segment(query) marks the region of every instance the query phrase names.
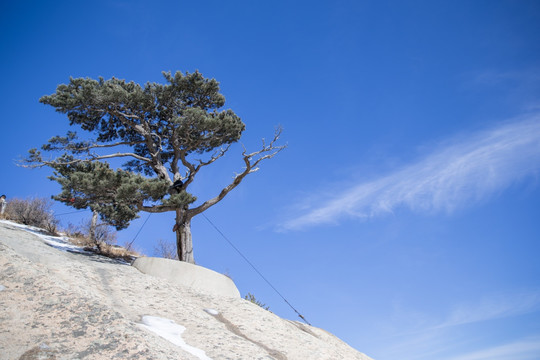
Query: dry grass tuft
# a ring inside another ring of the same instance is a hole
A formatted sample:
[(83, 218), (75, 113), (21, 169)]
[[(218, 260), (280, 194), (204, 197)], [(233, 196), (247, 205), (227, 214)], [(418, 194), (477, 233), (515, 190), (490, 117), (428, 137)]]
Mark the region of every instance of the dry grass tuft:
[(97, 245), (92, 247), (86, 247), (85, 250), (93, 251), (98, 254), (110, 258), (117, 259), (121, 259), (127, 262), (131, 262), (136, 258), (142, 255), (138, 252), (133, 250), (129, 250), (124, 247), (118, 245), (114, 245), (103, 243)]
[(73, 235), (69, 233), (65, 235), (69, 238), (69, 241), (74, 245), (84, 247), (94, 247), (94, 242), (87, 237), (83, 235)]

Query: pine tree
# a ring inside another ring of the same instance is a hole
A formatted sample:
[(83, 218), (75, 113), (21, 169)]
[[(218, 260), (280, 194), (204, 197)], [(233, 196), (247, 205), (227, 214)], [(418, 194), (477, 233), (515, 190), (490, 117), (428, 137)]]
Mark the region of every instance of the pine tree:
[[(41, 97), (40, 102), (54, 107), (56, 111), (67, 115), (70, 126), (78, 127), (86, 136), (82, 138), (74, 131), (69, 131), (66, 136), (55, 136), (39, 149), (31, 149), (25, 166), (32, 167), (50, 166), (54, 171), (50, 178), (60, 184), (62, 192), (52, 198), (78, 209), (90, 209), (99, 213), (102, 220), (118, 229), (126, 228), (140, 211), (155, 213), (175, 212), (176, 218), (175, 226), (178, 257), (183, 261), (194, 263), (191, 229), (191, 219), (219, 202), (249, 174), (256, 171), (261, 161), (271, 158), (285, 147), (275, 145), (281, 134), (281, 129), (277, 130), (269, 145), (263, 141), (262, 148), (249, 154), (244, 148), (242, 155), (245, 167), (218, 195), (194, 207), (196, 197), (187, 191), (199, 171), (225, 155), (231, 145), (239, 140), (246, 126), (232, 110), (219, 110), (225, 105), (225, 98), (219, 91), (219, 83), (214, 79), (206, 79), (199, 73), (177, 73), (163, 73), (167, 84), (149, 83), (143, 85), (114, 78), (110, 79), (70, 78), (69, 84), (60, 84), (53, 95)], [(128, 160), (119, 168), (113, 169), (108, 161), (123, 158)], [(196, 160), (193, 155), (206, 154), (206, 160)], [(45, 160), (44, 153), (49, 153), (53, 156)]]

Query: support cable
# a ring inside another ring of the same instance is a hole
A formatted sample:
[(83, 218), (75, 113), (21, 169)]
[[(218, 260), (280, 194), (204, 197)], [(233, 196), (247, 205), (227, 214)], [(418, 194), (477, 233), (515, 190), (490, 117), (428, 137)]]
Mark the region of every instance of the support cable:
[(146, 224), (152, 214), (153, 213), (149, 213), (148, 216), (142, 225), (133, 239), (128, 245), (127, 249), (130, 250), (133, 243), (136, 239)]
[(293, 311), (307, 324), (311, 326), (311, 325), (302, 314), (299, 313), (289, 302), (270, 282), (254, 265), (236, 246), (232, 243), (214, 223), (203, 213), (200, 213), (229, 244), (253, 269), (272, 289), (276, 292)]

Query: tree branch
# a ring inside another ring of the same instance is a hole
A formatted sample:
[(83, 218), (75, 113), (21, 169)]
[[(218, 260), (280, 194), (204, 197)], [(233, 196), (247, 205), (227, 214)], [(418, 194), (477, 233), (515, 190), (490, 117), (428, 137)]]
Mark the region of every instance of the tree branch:
[(127, 145), (143, 144), (145, 142), (143, 141), (128, 141), (124, 142), (119, 142), (112, 144), (95, 144), (82, 149), (80, 150), (89, 150), (95, 148), (109, 148), (118, 146)]
[(143, 141), (131, 141), (119, 142), (111, 144), (98, 144), (93, 141), (85, 141), (91, 145), (83, 146), (84, 142), (79, 143), (75, 142), (70, 142), (62, 146), (51, 146), (49, 143), (44, 150), (49, 151), (62, 151), (60, 150), (68, 151), (74, 154), (80, 154), (78, 153), (88, 152), (92, 149), (107, 148), (111, 148), (124, 145), (128, 145), (131, 146), (144, 143)]
[[(141, 116), (131, 114), (127, 114), (117, 109), (111, 111), (111, 113), (117, 116), (120, 122), (124, 123), (126, 126), (131, 128), (145, 139), (142, 143), (146, 144), (149, 153), (152, 159), (142, 157), (140, 158), (134, 157), (142, 161), (146, 161), (150, 167), (152, 167), (156, 174), (163, 179), (168, 179), (171, 183), (169, 175), (161, 159), (162, 146), (161, 141), (161, 136), (153, 132), (150, 127), (148, 122)], [(130, 119), (135, 119), (139, 120), (140, 124)], [(155, 136), (158, 139), (157, 144), (154, 138)]]
[[(258, 170), (258, 165), (261, 161), (272, 158), (278, 153), (287, 147), (287, 145), (279, 146), (274, 145), (281, 135), (282, 129), (280, 126), (276, 131), (273, 139), (268, 146), (263, 139), (263, 147), (258, 151), (248, 154), (245, 153), (248, 152), (244, 149), (243, 154), (243, 159), (246, 165), (244, 171), (236, 175), (232, 183), (222, 189), (219, 195), (205, 202), (199, 206), (192, 209), (188, 210), (187, 215), (190, 218), (203, 212), (220, 201), (232, 190), (240, 184), (247, 175)], [(253, 159), (258, 156), (267, 153), (266, 155), (258, 157), (254, 162)]]
[(133, 153), (115, 153), (117, 154), (99, 155), (91, 155), (91, 157), (87, 159), (75, 159), (68, 161), (60, 161), (56, 160), (54, 161), (36, 160), (37, 164), (31, 164), (27, 165), (22, 163), (23, 160), (17, 165), (26, 168), (40, 168), (44, 166), (65, 165), (69, 165), (84, 162), (88, 162), (110, 158), (125, 157), (133, 157), (141, 161), (149, 162), (152, 160)]
[(133, 157), (138, 160), (150, 163), (151, 159), (132, 153), (115, 153), (117, 154), (100, 155), (92, 156), (92, 160), (100, 160), (109, 158), (124, 157)]
[(177, 207), (173, 206), (158, 205), (150, 206), (138, 205), (137, 207), (139, 211), (143, 211), (151, 213), (161, 213), (171, 211), (175, 211)]
[(206, 161), (207, 162), (198, 159), (199, 164), (198, 168), (203, 167), (201, 166), (206, 166), (211, 164), (223, 156), (224, 156), (229, 149), (231, 145), (230, 144), (225, 147), (226, 148), (222, 148), (218, 151), (214, 152), (215, 153), (211, 156), (210, 160)]
[(178, 150), (178, 155), (182, 163), (188, 170), (188, 172), (186, 176), (187, 180), (185, 181), (184, 182), (184, 188), (188, 186), (193, 180), (195, 175), (198, 171), (199, 169), (193, 164), (188, 161), (187, 160), (186, 155), (186, 151), (184, 150), (180, 150), (179, 152)]

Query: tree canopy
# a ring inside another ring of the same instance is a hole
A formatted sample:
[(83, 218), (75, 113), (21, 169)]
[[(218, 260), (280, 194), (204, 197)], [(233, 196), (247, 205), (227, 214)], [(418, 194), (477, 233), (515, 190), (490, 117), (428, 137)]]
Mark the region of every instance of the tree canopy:
[[(282, 131), (278, 129), (268, 145), (264, 140), (260, 150), (249, 153), (244, 149), (242, 155), (245, 167), (218, 195), (190, 209), (196, 198), (187, 189), (202, 168), (213, 163), (227, 153), (231, 144), (237, 142), (245, 129), (245, 123), (230, 109), (221, 110), (225, 103), (225, 98), (219, 91), (219, 83), (214, 79), (206, 79), (199, 73), (163, 72), (167, 84), (147, 83), (143, 85), (114, 78), (110, 79), (70, 78), (69, 83), (59, 85), (54, 94), (41, 97), (40, 102), (54, 107), (56, 111), (66, 115), (70, 125), (82, 130), (86, 136), (80, 137), (76, 131), (70, 131), (64, 136), (55, 136), (39, 149), (30, 149), (26, 166), (48, 166), (54, 169), (54, 174), (49, 178), (60, 183), (63, 191), (53, 198), (75, 208), (90, 208), (98, 212), (104, 221), (121, 229), (127, 227), (140, 211), (157, 212), (175, 211), (177, 228), (187, 228), (188, 233), (176, 232), (179, 251), (184, 237), (191, 237), (189, 226), (191, 218), (219, 202), (249, 174), (257, 170), (260, 162), (274, 156), (285, 147), (275, 145)], [(113, 159), (126, 159), (121, 168), (113, 169), (109, 163)], [(204, 160), (194, 158), (193, 154), (207, 154)], [(45, 153), (53, 155), (46, 159)]]

